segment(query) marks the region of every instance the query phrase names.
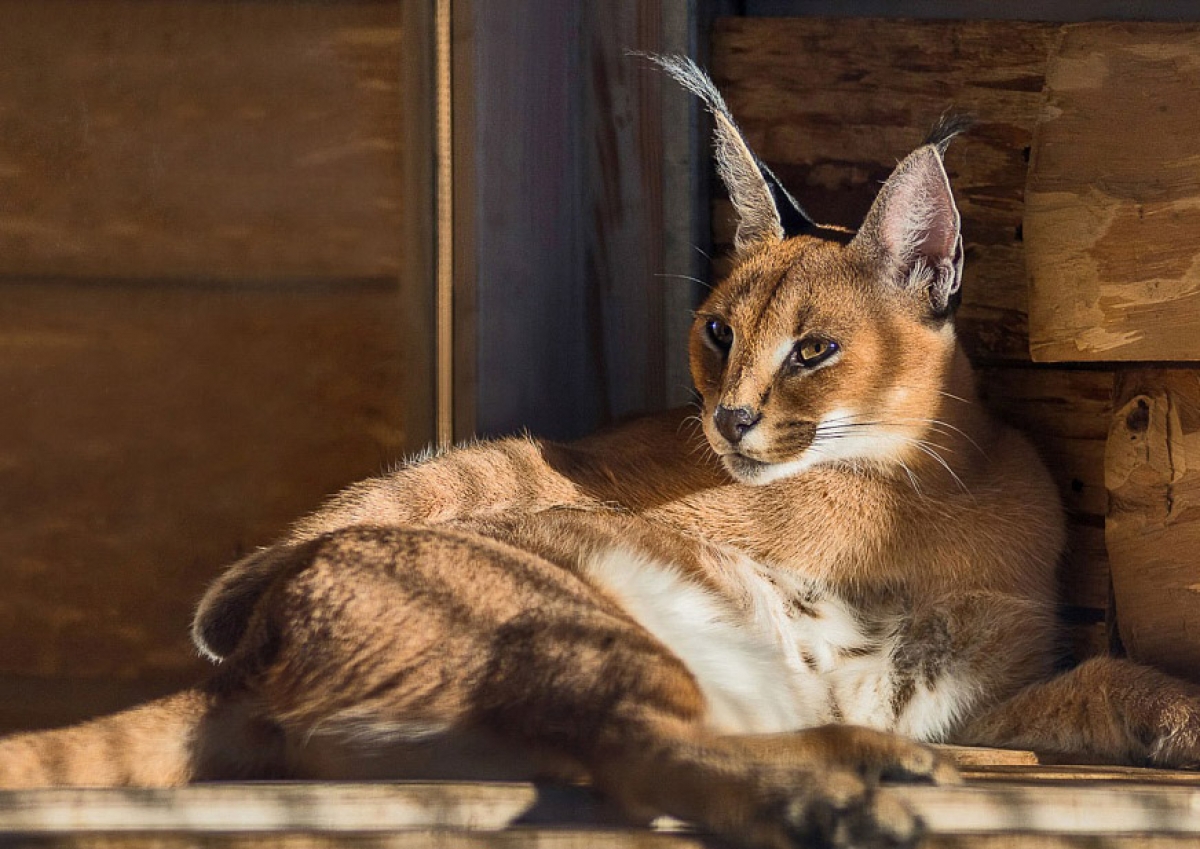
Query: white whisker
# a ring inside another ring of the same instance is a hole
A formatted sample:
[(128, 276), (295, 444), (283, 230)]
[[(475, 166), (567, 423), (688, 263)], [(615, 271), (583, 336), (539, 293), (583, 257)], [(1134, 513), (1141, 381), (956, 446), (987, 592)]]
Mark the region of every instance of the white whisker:
[(684, 280), (693, 282), (709, 290), (713, 290), (713, 285), (699, 278), (690, 275), (671, 273), (657, 273), (653, 275), (660, 278), (666, 278)]

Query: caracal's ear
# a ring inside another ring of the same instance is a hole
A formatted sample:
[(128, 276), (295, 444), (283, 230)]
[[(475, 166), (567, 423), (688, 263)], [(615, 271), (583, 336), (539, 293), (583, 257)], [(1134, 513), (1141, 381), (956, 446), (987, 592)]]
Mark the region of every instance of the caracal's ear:
[(681, 56), (664, 56), (644, 54), (687, 89), (702, 100), (713, 117), (715, 158), (718, 174), (728, 190), (738, 218), (734, 247), (740, 254), (759, 244), (775, 242), (813, 229), (816, 225), (774, 175), (752, 152), (719, 92), (708, 76), (689, 58)]
[(924, 144), (901, 162), (883, 186), (852, 243), (886, 266), (898, 286), (926, 299), (933, 315), (944, 318), (952, 312), (960, 297), (963, 249), (959, 215), (943, 163), (943, 157), (950, 140), (970, 124), (970, 118), (956, 117), (941, 120)]

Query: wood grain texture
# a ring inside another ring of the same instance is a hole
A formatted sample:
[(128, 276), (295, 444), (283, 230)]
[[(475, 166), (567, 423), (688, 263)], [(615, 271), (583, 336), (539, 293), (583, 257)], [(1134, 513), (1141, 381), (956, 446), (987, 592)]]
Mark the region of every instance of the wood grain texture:
[(1012, 767), (1023, 767), (1036, 766), (1039, 762), (1038, 755), (1032, 751), (1013, 749), (1002, 749), (987, 747), (962, 746), (941, 744), (934, 746), (942, 755), (950, 759), (959, 768), (969, 770), (989, 768), (1002, 765)]
[(457, 427), (493, 434), (524, 428), (553, 437), (578, 437), (616, 418), (680, 402), (688, 393), (685, 338), (695, 294), (690, 282), (660, 277), (664, 273), (695, 275), (694, 265), (677, 260), (692, 253), (698, 194), (679, 187), (702, 159), (694, 150), (696, 109), (684, 92), (627, 50), (678, 51), (687, 49), (697, 16), (672, 0), (625, 0), (619, 3), (546, 3), (525, 0), (500, 4), (476, 3), (470, 8), (462, 42), (463, 93), (457, 126), (474, 158), (469, 166), (474, 195), (459, 206), (467, 216), (464, 267), (474, 269), (463, 304), (476, 319), (477, 340), (465, 368), (474, 372), (474, 382), (459, 389), (474, 394), (462, 407), (475, 410), (474, 423), (460, 419)]
[(0, 2), (0, 344), (0, 574), (0, 729), (74, 720), (161, 693), (203, 672), (186, 635), (192, 609), (203, 587), (230, 559), (273, 538), (324, 496), (422, 446), (432, 437), (431, 309), (427, 91), (417, 5), (352, 1), (327, 4), (224, 2), (143, 3), (120, 0)]
[[(728, 849), (729, 843), (696, 834), (656, 833), (638, 829), (570, 828), (521, 828), (495, 832), (415, 830), (381, 834), (300, 834), (285, 832), (252, 835), (175, 833), (159, 834), (75, 835), (59, 837), (23, 837), (19, 845), (39, 849), (219, 849)], [(1100, 843), (1095, 835), (1057, 835), (1014, 831), (1004, 833), (961, 835), (928, 835), (920, 845), (923, 849), (1098, 849), (1193, 849), (1196, 836), (1151, 834), (1105, 835)]]
[[(665, 344), (666, 295), (674, 288), (660, 277), (666, 216), (663, 191), (663, 157), (665, 130), (661, 118), (663, 91), (672, 83), (646, 62), (629, 57), (628, 49), (662, 51), (664, 24), (660, 0), (638, 0), (624, 3), (581, 4), (583, 31), (606, 34), (582, 43), (580, 70), (583, 103), (588, 104), (581, 117), (582, 173), (601, 178), (584, 180), (581, 202), (582, 229), (582, 281), (588, 308), (593, 361), (601, 380), (601, 420), (611, 421), (615, 413), (652, 409), (663, 405), (667, 352)], [(687, 320), (686, 307), (675, 317)], [(687, 96), (676, 87), (672, 94)]]
[(1106, 480), (1110, 501), (1106, 531), (1121, 638), (1131, 657), (1193, 680), (1200, 680), (1200, 570), (1197, 555), (1200, 550), (1200, 372), (1189, 370), (1139, 370), (1125, 371), (1118, 376), (1105, 462)]
[(144, 3), (132, 1), (2, 0), (0, 15), (0, 274), (105, 277), (337, 278), (394, 276), (402, 267), (400, 236), (406, 216), (423, 214), (419, 206), (406, 210), (400, 165), (408, 128), (401, 93), (404, 4), (361, 2), (326, 4), (231, 2)]
[[(652, 832), (627, 827), (617, 830), (614, 818), (584, 791), (521, 784), (421, 783), (359, 784), (252, 784), (228, 783), (169, 790), (75, 790), (11, 791), (0, 794), (0, 835), (121, 839), (157, 835), (165, 838), (187, 834), (202, 839), (231, 834), (251, 834), (267, 840), (280, 831), (327, 838), (442, 833), (447, 839), (477, 837), (488, 833), (535, 836), (543, 826), (557, 826), (569, 834), (590, 826), (595, 845), (640, 845), (636, 841), (656, 838)], [(1102, 768), (1078, 771), (1064, 783), (1061, 769), (1051, 768), (1052, 779), (1038, 780), (1039, 767), (1012, 767), (1006, 775), (955, 787), (891, 786), (880, 792), (905, 800), (922, 816), (933, 835), (959, 838), (1033, 836), (1048, 838), (1087, 836), (1108, 846), (1143, 845), (1119, 843), (1120, 837), (1185, 836), (1195, 840), (1200, 833), (1199, 787), (1186, 783), (1106, 775)], [(508, 829), (519, 822), (528, 828)]]
[(686, 355), (692, 310), (699, 300), (700, 288), (692, 279), (707, 273), (707, 261), (694, 246), (700, 200), (699, 170), (706, 165), (707, 140), (699, 139), (699, 102), (649, 62), (628, 52), (687, 53), (698, 21), (695, 5), (659, 0), (628, 0), (618, 3), (585, 3), (581, 6), (584, 30), (595, 33), (582, 52), (583, 102), (590, 105), (582, 114), (583, 173), (588, 176), (583, 188), (583, 276), (590, 312), (592, 342), (602, 380), (604, 419), (688, 402), (692, 384)]
[(1067, 26), (1047, 70), (1045, 107), (1035, 135), (1026, 204), (1025, 238), (1032, 275), (1030, 329), (1033, 357), (1041, 361), (1200, 360), (1200, 145), (1197, 105), (1200, 100), (1200, 24), (1095, 23)]
[(580, 176), (576, 170), (580, 141), (573, 120), (578, 99), (576, 65), (578, 12), (574, 4), (547, 4), (516, 0), (508, 4), (474, 3), (470, 36), (462, 46), (469, 51), (474, 78), (458, 82), (471, 87), (470, 115), (456, 122), (456, 137), (465, 140), (474, 157), (474, 198), (457, 208), (474, 219), (473, 238), (467, 248), (474, 253), (474, 308), (477, 332), (473, 361), (476, 420), (472, 429), (485, 434), (505, 433), (525, 426), (541, 434), (563, 437), (583, 434), (599, 421), (600, 382), (588, 343), (585, 289), (580, 278)]
[[(817, 219), (857, 227), (881, 181), (945, 110), (975, 114), (979, 123), (950, 148), (947, 165), (963, 217), (967, 254), (960, 332), (969, 351), (977, 358), (1027, 360), (1026, 297), (1027, 280), (1021, 235), (1027, 152), (1040, 111), (1043, 73), (1058, 30), (1054, 25), (1018, 22), (724, 18), (718, 22), (713, 41), (713, 73), (751, 144)], [(717, 210), (718, 234), (727, 215)]]
[(406, 430), (406, 400), (399, 392), (409, 341), (394, 332), (404, 307), (393, 285), (296, 289), (92, 284), (4, 283), (5, 306), (0, 315), (0, 529), (4, 591), (0, 596), (0, 673), (62, 678), (101, 677), (128, 680), (180, 676), (197, 668), (186, 630), (198, 594), (220, 567), (254, 546), (268, 543), (290, 522), (339, 487), (380, 470), (428, 436)]

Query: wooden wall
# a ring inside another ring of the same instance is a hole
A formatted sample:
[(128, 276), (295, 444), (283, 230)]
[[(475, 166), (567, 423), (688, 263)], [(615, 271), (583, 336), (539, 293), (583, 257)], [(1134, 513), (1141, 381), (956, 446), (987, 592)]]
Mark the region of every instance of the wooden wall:
[[(162, 691), (198, 673), (185, 633), (193, 601), (215, 571), (346, 482), (374, 472), (433, 437), (429, 3), (358, 0), (312, 3), (200, 0), (0, 0), (0, 348), (0, 543), (0, 729), (65, 720)], [(1193, 152), (1186, 146), (1195, 36), (1186, 27), (724, 18), (712, 31), (712, 68), (754, 144), (816, 215), (854, 225), (879, 182), (947, 106), (977, 114), (979, 127), (951, 148), (949, 165), (970, 241), (961, 328), (994, 409), (1031, 433), (1055, 474), (1070, 518), (1070, 550), (1063, 566), (1064, 611), (1078, 656), (1106, 650), (1115, 624), (1134, 652), (1159, 661), (1164, 645), (1184, 646), (1196, 585), (1190, 563), (1190, 449), (1197, 390), (1191, 332)], [(530, 428), (570, 437), (625, 414), (687, 398), (684, 334), (706, 265), (703, 208), (708, 170), (694, 101), (623, 53), (627, 47), (705, 54), (710, 11), (734, 3), (625, 0), (608, 4), (455, 1), (456, 435)], [(1170, 587), (1171, 628), (1147, 629), (1134, 612), (1167, 610), (1161, 596), (1137, 595), (1153, 585)], [(1134, 123), (1103, 96), (1112, 78), (1125, 85), (1117, 100), (1142, 116)], [(712, 208), (717, 243), (729, 239), (729, 210), (718, 200)], [(1084, 258), (1105, 273), (1094, 293), (1076, 278)], [(1070, 150), (1107, 129), (1106, 145), (1076, 159)], [(1144, 580), (1147, 534), (1164, 553)], [(1097, 327), (1123, 344), (1093, 346)]]
[[(1194, 677), (1200, 655), (1200, 565), (1194, 557), (1190, 451), (1200, 387), (1192, 368), (1164, 371), (1145, 361), (1200, 361), (1200, 230), (1192, 222), (1200, 189), (1200, 124), (1196, 87), (1200, 26), (1187, 24), (1150, 24), (725, 18), (714, 29), (714, 75), (753, 144), (813, 213), (835, 223), (857, 225), (880, 181), (946, 109), (973, 113), (979, 124), (950, 148), (947, 164), (963, 216), (967, 255), (960, 334), (980, 369), (983, 393), (995, 410), (1031, 435), (1057, 479), (1069, 519), (1069, 548), (1062, 568), (1063, 606), (1077, 656), (1108, 650), (1118, 630), (1131, 654)], [(728, 204), (713, 205), (717, 241), (730, 239)]]
[(707, 277), (707, 140), (701, 136), (696, 100), (629, 51), (704, 53), (713, 3), (670, 0), (615, 0), (606, 3), (517, 0), (495, 3), (462, 1), (455, 4), (457, 43), (455, 95), (458, 217), (456, 221), (457, 304), (456, 435), (507, 433), (520, 428), (555, 437), (576, 437), (621, 417), (686, 402), (690, 394), (685, 341), (700, 284), (691, 278)]
[[(65, 721), (164, 691), (202, 673), (186, 639), (191, 610), (205, 583), (237, 554), (270, 541), (289, 521), (347, 482), (376, 472), (433, 439), (433, 3), (428, 0), (332, 0), (320, 3), (249, 0), (0, 0), (0, 283), (7, 296), (0, 321), (0, 498), (0, 582), (0, 729)], [(453, 119), (455, 437), (528, 429), (553, 436), (576, 436), (627, 414), (681, 402), (689, 396), (685, 339), (701, 279), (707, 277), (707, 149), (695, 101), (627, 49), (704, 54), (712, 9), (734, 5), (722, 0), (617, 0), (613, 3), (453, 0)]]
[(186, 635), (190, 614), (202, 588), (224, 563), (276, 536), (287, 523), (351, 480), (373, 473), (432, 438), (431, 350), (426, 75), (422, 66), (424, 3), (311, 3), (0, 0), (0, 522), (0, 729), (72, 719), (170, 688), (202, 672)]
[[(198, 593), (224, 563), (275, 536), (286, 523), (344, 484), (377, 471), (433, 439), (433, 3), (426, 0), (333, 0), (323, 3), (202, 0), (0, 0), (0, 283), (8, 297), (0, 316), (0, 408), (17, 411), (0, 418), (0, 539), (9, 554), (0, 572), (0, 729), (68, 720), (165, 690), (202, 672), (188, 645), (186, 627)], [(680, 402), (690, 393), (684, 340), (707, 260), (706, 155), (695, 101), (626, 50), (704, 53), (712, 10), (730, 3), (626, 0), (603, 4), (453, 0), (454, 323), (455, 436), (528, 429), (554, 436), (577, 436), (623, 415)]]

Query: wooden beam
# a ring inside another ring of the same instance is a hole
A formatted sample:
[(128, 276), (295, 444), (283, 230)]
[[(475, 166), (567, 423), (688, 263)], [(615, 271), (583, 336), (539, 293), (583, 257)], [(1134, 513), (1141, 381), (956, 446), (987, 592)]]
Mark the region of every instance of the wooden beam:
[(1200, 371), (1179, 369), (1137, 369), (1118, 374), (1105, 462), (1105, 475), (1110, 501), (1106, 531), (1121, 638), (1131, 657), (1193, 680), (1200, 679), (1200, 644), (1195, 629), (1200, 617), (1200, 571), (1196, 567), (1200, 541)]
[(1046, 73), (1046, 102), (1034, 138), (1026, 204), (1025, 240), (1031, 276), (1030, 340), (1034, 359), (1042, 361), (1200, 360), (1200, 187), (1200, 137), (1196, 105), (1200, 100), (1200, 24), (1109, 23), (1065, 26)]

